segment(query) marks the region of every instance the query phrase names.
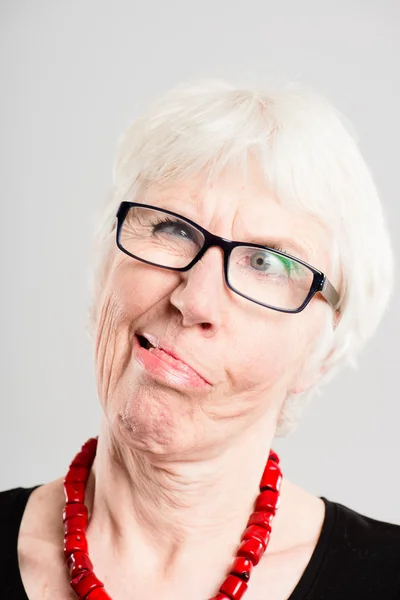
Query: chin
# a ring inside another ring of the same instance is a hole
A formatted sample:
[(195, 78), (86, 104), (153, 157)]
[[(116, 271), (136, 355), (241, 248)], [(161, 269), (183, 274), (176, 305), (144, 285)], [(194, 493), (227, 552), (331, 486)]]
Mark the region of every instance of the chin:
[(182, 430), (182, 415), (179, 419), (180, 410), (174, 410), (170, 404), (154, 397), (143, 398), (141, 394), (137, 394), (117, 410), (111, 420), (115, 434), (119, 438), (129, 447), (158, 454), (162, 454), (172, 451), (179, 436), (178, 430)]

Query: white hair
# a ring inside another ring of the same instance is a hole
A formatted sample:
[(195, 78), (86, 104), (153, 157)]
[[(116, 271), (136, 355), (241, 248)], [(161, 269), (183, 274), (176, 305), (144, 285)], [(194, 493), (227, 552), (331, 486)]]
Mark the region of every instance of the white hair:
[[(246, 163), (249, 156), (256, 156), (267, 183), (282, 203), (319, 219), (331, 231), (334, 242), (332, 253), (336, 276), (340, 273), (340, 320), (335, 329), (331, 319), (306, 368), (313, 369), (329, 354), (325, 364), (325, 375), (318, 380), (318, 385), (330, 378), (346, 362), (353, 366), (360, 350), (376, 329), (389, 300), (393, 282), (393, 255), (380, 200), (374, 182), (355, 141), (351, 126), (324, 97), (295, 83), (268, 90), (240, 89), (224, 82), (212, 80), (195, 84), (181, 84), (165, 94), (147, 113), (133, 122), (121, 138), (114, 168), (113, 190), (94, 237), (92, 274), (88, 332), (92, 335), (96, 322), (97, 305), (104, 281), (106, 258), (114, 238), (116, 212), (121, 201), (134, 200), (142, 186), (154, 182), (178, 181), (206, 171), (209, 181), (225, 167)], [(317, 384), (302, 394), (289, 396), (284, 403), (275, 435), (284, 435), (295, 428), (305, 405), (318, 390)]]

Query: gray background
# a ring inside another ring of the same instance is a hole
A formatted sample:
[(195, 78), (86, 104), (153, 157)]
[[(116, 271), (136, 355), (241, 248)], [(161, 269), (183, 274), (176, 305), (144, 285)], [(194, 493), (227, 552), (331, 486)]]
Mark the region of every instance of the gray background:
[[(1, 7), (1, 164), (1, 300), (0, 489), (47, 482), (62, 475), (73, 455), (88, 437), (97, 434), (100, 414), (96, 396), (91, 345), (85, 333), (86, 287), (90, 237), (96, 215), (104, 204), (110, 187), (112, 163), (119, 134), (150, 100), (177, 81), (198, 76), (216, 76), (239, 82), (265, 84), (271, 76), (279, 81), (298, 79), (323, 91), (354, 124), (363, 151), (382, 193), (398, 257), (400, 252), (398, 190), (400, 122), (398, 108), (400, 104), (400, 4), (398, 0), (320, 1), (204, 1), (197, 3), (182, 0), (134, 2), (2, 0)], [(281, 454), (285, 476), (312, 492), (343, 503), (369, 516), (400, 523), (398, 358), (399, 314), (394, 300), (379, 331), (361, 357), (358, 372), (346, 370), (324, 390), (323, 395), (308, 408), (297, 432), (273, 445)]]

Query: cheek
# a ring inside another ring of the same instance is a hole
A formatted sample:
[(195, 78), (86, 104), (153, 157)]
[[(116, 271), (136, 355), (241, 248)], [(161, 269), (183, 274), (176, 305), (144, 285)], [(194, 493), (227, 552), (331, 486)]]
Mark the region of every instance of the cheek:
[(170, 294), (176, 286), (180, 276), (173, 272), (147, 265), (136, 260), (127, 258), (123, 258), (115, 267), (109, 280), (109, 284), (118, 303), (120, 311), (130, 323), (154, 307)]
[(288, 387), (303, 365), (311, 349), (311, 342), (315, 329), (307, 326), (308, 321), (301, 313), (294, 315), (268, 315), (268, 320), (254, 325), (251, 329), (247, 328), (246, 333), (241, 340), (234, 348), (235, 356), (235, 379), (242, 388), (266, 390), (276, 386)]
[(96, 364), (96, 374), (99, 393), (104, 403), (120, 379), (131, 357), (134, 331), (142, 315), (146, 314), (146, 320), (150, 311), (160, 307), (164, 298), (168, 296), (175, 285), (176, 274), (152, 267), (131, 259), (126, 260), (117, 256), (109, 276), (100, 302), (96, 332), (95, 360)]
[(128, 327), (124, 326), (124, 312), (118, 295), (115, 291), (109, 290), (105, 294), (100, 309), (96, 333), (95, 358), (95, 366), (97, 385), (99, 396), (102, 404), (106, 404), (112, 382), (120, 376), (127, 359), (127, 349), (130, 345), (130, 332)]

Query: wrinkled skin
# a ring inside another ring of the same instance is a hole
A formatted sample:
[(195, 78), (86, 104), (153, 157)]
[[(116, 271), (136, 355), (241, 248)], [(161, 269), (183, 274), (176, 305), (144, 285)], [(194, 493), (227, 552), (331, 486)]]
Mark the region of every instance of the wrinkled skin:
[[(212, 455), (247, 430), (270, 430), (275, 426), (281, 406), (288, 393), (305, 390), (311, 381), (303, 376), (304, 367), (324, 324), (333, 310), (318, 294), (305, 310), (297, 314), (285, 314), (256, 305), (229, 290), (223, 279), (223, 255), (221, 249), (214, 247), (188, 272), (180, 273), (156, 268), (137, 261), (113, 247), (107, 281), (100, 303), (96, 345), (97, 380), (100, 398), (115, 435), (131, 445), (160, 455), (196, 457)], [(196, 179), (166, 186), (152, 185), (138, 201), (169, 209), (190, 218), (212, 232), (225, 238), (244, 241), (289, 241), (281, 245), (285, 250), (329, 274), (330, 268), (328, 256), (329, 240), (326, 230), (316, 220), (292, 212), (280, 204), (266, 186), (254, 165), (247, 183), (239, 174), (228, 172), (212, 186), (202, 187)], [(205, 388), (185, 392), (154, 382), (135, 359), (133, 349), (134, 334), (138, 329), (164, 337), (178, 349), (181, 356), (211, 383)], [(302, 246), (302, 253), (289, 242)]]

